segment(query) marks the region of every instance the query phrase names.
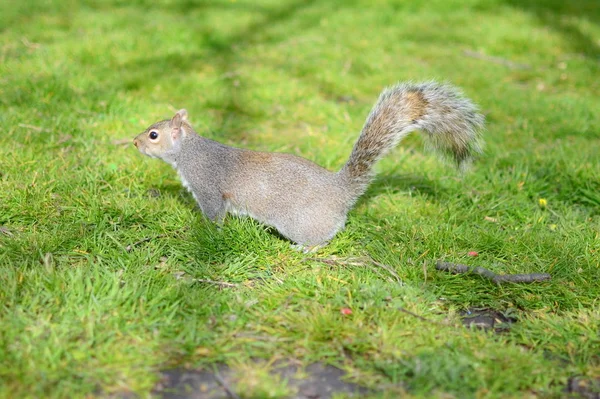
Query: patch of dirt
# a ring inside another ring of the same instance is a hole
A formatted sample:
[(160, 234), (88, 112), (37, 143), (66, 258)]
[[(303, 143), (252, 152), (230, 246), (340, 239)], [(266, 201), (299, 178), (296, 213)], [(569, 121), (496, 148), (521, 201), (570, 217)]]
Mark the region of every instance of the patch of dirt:
[(353, 394), (359, 397), (369, 392), (366, 388), (342, 380), (345, 374), (343, 371), (333, 366), (327, 365), (320, 363), (315, 363), (310, 365), (304, 370), (309, 376), (304, 379), (299, 379), (294, 377), (298, 370), (296, 366), (286, 366), (276, 372), (283, 378), (287, 378), (289, 386), (296, 388), (297, 392), (293, 399), (322, 399), (329, 398), (335, 393), (345, 393), (351, 395)]
[(460, 313), (463, 325), (470, 328), (472, 327), (488, 331), (492, 331), (499, 333), (507, 332), (513, 323), (517, 322), (517, 319), (495, 310), (491, 309), (478, 309), (472, 308)]
[[(154, 388), (152, 392), (153, 396), (166, 399), (212, 399), (229, 398), (228, 394), (215, 377), (215, 373), (205, 370), (199, 371), (195, 370), (177, 369), (172, 369), (161, 372), (161, 380)], [(226, 381), (231, 379), (229, 370), (222, 367), (216, 372)]]
[[(215, 372), (207, 370), (197, 370), (175, 369), (163, 371), (161, 380), (153, 390), (153, 397), (164, 399), (229, 399), (239, 397), (236, 388), (236, 381), (237, 377), (234, 371), (225, 366), (220, 366)], [(370, 391), (365, 388), (342, 380), (345, 372), (335, 367), (315, 362), (304, 369), (307, 378), (298, 378), (299, 367), (292, 365), (279, 365), (274, 369), (273, 374), (278, 376), (283, 380), (287, 380), (288, 386), (297, 393), (289, 399), (326, 399), (331, 398), (333, 394), (342, 393), (359, 398)]]
[(573, 377), (569, 379), (567, 387), (565, 391), (571, 394), (569, 397), (575, 398), (586, 399), (600, 399), (600, 378), (593, 379), (589, 378), (581, 377)]

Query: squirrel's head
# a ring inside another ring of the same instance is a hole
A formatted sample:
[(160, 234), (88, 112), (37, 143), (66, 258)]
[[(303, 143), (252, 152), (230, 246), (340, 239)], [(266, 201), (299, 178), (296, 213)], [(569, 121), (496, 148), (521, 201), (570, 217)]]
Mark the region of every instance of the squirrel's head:
[(175, 161), (175, 157), (181, 147), (181, 141), (192, 128), (187, 121), (187, 110), (181, 109), (169, 120), (165, 120), (155, 123), (149, 127), (142, 133), (138, 135), (134, 138), (133, 143), (141, 153), (154, 158), (159, 158), (167, 162), (172, 163)]

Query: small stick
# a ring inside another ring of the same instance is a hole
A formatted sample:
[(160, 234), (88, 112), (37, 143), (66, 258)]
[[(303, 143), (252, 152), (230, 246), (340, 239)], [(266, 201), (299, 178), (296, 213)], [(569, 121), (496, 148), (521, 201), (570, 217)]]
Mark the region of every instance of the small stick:
[(367, 263), (371, 263), (385, 270), (390, 274), (402, 285), (402, 281), (399, 275), (389, 266), (382, 263), (376, 261), (369, 257), (357, 258), (338, 258), (334, 256), (330, 258), (306, 258), (303, 260), (307, 260), (319, 262), (329, 265), (335, 266), (340, 265), (363, 266)]
[(426, 318), (410, 311), (402, 307), (398, 307), (397, 309), (420, 320), (433, 324), (436, 324), (438, 325), (441, 324), (437, 322)]
[(217, 371), (214, 375), (214, 377), (217, 382), (225, 391), (228, 397), (232, 399), (240, 399), (240, 397), (230, 388), (226, 382), (220, 375)]
[(541, 281), (546, 281), (551, 279), (551, 275), (547, 273), (515, 274), (499, 275), (487, 269), (480, 267), (472, 267), (462, 264), (458, 264), (439, 261), (436, 264), (436, 270), (447, 271), (455, 274), (472, 273), (477, 274), (490, 280), (497, 284), (508, 282), (517, 283), (529, 283)]
[(402, 284), (402, 281), (399, 275), (389, 266), (376, 261), (372, 259), (371, 260), (371, 261), (373, 264), (382, 268), (392, 275), (397, 281), (398, 283)]
[(132, 248), (140, 244), (151, 241), (151, 240), (156, 239), (162, 238), (167, 236), (167, 234), (162, 234), (157, 236), (152, 237), (148, 237), (138, 241), (134, 243), (129, 245), (125, 248), (126, 252), (131, 252)]
[(533, 273), (529, 274), (519, 274), (497, 275), (495, 278), (495, 282), (498, 284), (505, 282), (524, 283), (529, 283), (541, 281), (546, 281), (551, 279), (551, 275), (547, 273)]

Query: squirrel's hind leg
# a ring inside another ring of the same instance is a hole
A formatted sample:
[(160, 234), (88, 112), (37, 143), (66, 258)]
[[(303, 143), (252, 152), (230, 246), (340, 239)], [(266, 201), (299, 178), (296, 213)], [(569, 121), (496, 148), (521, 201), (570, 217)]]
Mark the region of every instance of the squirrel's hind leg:
[[(288, 225), (293, 228), (285, 230), (278, 228), (278, 231), (287, 238), (296, 243), (295, 247), (305, 253), (314, 252), (327, 245), (344, 226), (345, 222), (345, 215), (340, 214), (336, 217), (323, 217), (327, 212), (317, 212), (312, 215), (304, 213)], [(321, 216), (320, 218), (315, 217), (317, 214)]]

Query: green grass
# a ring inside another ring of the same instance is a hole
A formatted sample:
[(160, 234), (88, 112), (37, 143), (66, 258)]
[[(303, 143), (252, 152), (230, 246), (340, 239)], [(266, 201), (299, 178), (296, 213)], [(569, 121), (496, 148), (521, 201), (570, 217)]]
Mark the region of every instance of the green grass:
[[(304, 364), (320, 360), (347, 370), (350, 380), (387, 392), (387, 397), (561, 397), (569, 376), (600, 377), (600, 79), (600, 8), (595, 0), (344, 1), (104, 1), (99, 2), (51, 1), (4, 2), (0, 4), (0, 234), (0, 397), (81, 397), (131, 391), (146, 396), (158, 379), (157, 370), (173, 367), (210, 367), (221, 362), (246, 373), (240, 384), (246, 397), (282, 397), (286, 386), (252, 362), (296, 359)], [(115, 145), (116, 140), (131, 139), (151, 123), (185, 106), (196, 129), (207, 137), (245, 148), (296, 153), (334, 170), (343, 164), (370, 108), (382, 88), (397, 81), (430, 79), (453, 82), (478, 104), (487, 117), (486, 151), (470, 173), (462, 176), (424, 150), (419, 136), (410, 137), (378, 166), (379, 178), (350, 215), (347, 227), (329, 246), (308, 257), (291, 249), (289, 243), (253, 221), (229, 217), (221, 230), (204, 220), (168, 165), (141, 156), (132, 145)], [(439, 259), (487, 267), (498, 273), (549, 272), (554, 278), (548, 283), (497, 286), (476, 276), (457, 276), (435, 271), (433, 264)], [(509, 332), (499, 335), (461, 328), (458, 312), (471, 307), (498, 309), (519, 319)], [(468, 50), (526, 65), (525, 69), (465, 55)], [(367, 257), (390, 266), (402, 278), (402, 285), (372, 262), (347, 260)], [(192, 281), (195, 277), (239, 284), (231, 289)], [(425, 322), (397, 309), (404, 308), (437, 323)], [(352, 315), (341, 315), (342, 307), (352, 308)], [(152, 237), (127, 251), (127, 245)]]

